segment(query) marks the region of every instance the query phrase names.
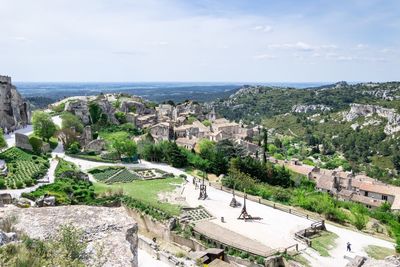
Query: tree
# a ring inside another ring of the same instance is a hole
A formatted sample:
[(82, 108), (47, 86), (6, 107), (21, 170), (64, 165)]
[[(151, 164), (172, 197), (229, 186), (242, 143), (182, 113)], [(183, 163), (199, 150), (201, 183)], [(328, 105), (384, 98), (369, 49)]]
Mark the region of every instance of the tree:
[(92, 123), (95, 124), (100, 120), (102, 113), (102, 111), (100, 107), (97, 103), (93, 102), (92, 101), (89, 105), (89, 111)]
[(136, 143), (132, 140), (123, 138), (116, 138), (112, 143), (112, 147), (115, 149), (119, 156), (119, 158), (121, 158), (123, 154), (124, 155), (130, 158), (136, 155), (137, 153), (137, 147)]
[(399, 152), (395, 152), (397, 153), (393, 155), (392, 160), (393, 164), (397, 171), (400, 171), (400, 154)]
[(65, 149), (69, 149), (72, 143), (77, 142), (77, 135), (75, 131), (70, 128), (66, 128), (59, 131), (58, 131), (57, 135), (60, 140), (62, 143)]
[(263, 135), (263, 162), (266, 163), (267, 159), (268, 143), (268, 131), (265, 127), (262, 129)]
[(215, 153), (215, 144), (214, 142), (207, 139), (201, 139), (198, 144), (199, 149), (199, 153), (201, 157), (208, 160), (212, 160), (213, 156)]
[(186, 156), (177, 145), (175, 142), (172, 142), (167, 144), (165, 154), (167, 162), (174, 167), (181, 168), (187, 166), (187, 160)]
[(84, 126), (81, 120), (77, 116), (67, 112), (61, 115), (62, 122), (61, 127), (63, 129), (76, 129), (74, 130), (82, 134)]
[(5, 139), (3, 133), (3, 131), (0, 127), (0, 149), (7, 147), (7, 143)]
[(39, 136), (40, 137), (45, 141), (49, 141), (49, 140), (55, 133), (57, 129), (56, 126), (52, 120), (51, 116), (47, 113), (41, 111), (37, 111), (33, 113), (32, 120), (33, 127), (35, 135)]

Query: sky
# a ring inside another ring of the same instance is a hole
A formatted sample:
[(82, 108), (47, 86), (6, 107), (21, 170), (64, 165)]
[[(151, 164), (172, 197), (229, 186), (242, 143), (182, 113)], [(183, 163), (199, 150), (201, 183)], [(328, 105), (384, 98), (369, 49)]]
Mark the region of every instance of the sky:
[(301, 82), (368, 81), (387, 81), (400, 80), (400, 0), (278, 0), (51, 0), (0, 0), (0, 74), (12, 76), (14, 81), (55, 81), (78, 82), (88, 81), (109, 82), (161, 81), (188, 82)]

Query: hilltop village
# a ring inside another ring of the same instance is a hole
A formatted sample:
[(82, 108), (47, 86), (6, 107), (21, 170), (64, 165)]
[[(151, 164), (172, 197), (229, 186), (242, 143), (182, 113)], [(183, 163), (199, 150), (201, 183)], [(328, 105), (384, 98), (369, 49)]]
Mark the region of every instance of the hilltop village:
[(197, 143), (202, 139), (206, 139), (216, 142), (226, 139), (230, 140), (245, 147), (248, 155), (254, 156), (261, 152), (261, 148), (251, 142), (260, 130), (260, 126), (251, 125), (251, 126), (230, 121), (224, 118), (218, 118), (213, 108), (202, 105), (193, 101), (189, 101), (179, 104), (161, 104), (154, 107), (149, 107), (150, 103), (139, 97), (122, 95), (104, 94), (104, 95), (88, 97), (74, 97), (65, 99), (52, 105), (54, 107), (64, 106), (64, 111), (70, 112), (80, 118), (84, 124), (90, 125), (90, 103), (96, 103), (104, 114), (113, 124), (118, 125), (122, 123), (116, 118), (115, 114), (123, 114), (123, 123), (131, 123), (139, 129), (148, 131), (156, 142), (163, 141), (175, 141), (178, 146), (184, 147), (190, 150), (195, 148)]

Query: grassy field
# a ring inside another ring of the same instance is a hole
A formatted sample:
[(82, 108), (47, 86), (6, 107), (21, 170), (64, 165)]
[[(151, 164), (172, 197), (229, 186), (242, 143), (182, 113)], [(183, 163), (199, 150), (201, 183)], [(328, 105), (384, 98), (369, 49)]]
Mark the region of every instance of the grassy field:
[(379, 260), (381, 260), (388, 256), (395, 255), (396, 253), (394, 249), (391, 249), (383, 247), (372, 245), (370, 245), (364, 248), (364, 249), (366, 253), (367, 253), (369, 257)]
[(130, 137), (129, 133), (128, 133), (124, 131), (110, 132), (100, 131), (99, 134), (99, 136), (105, 140), (107, 144), (107, 146), (111, 146), (112, 141), (120, 138), (125, 139), (129, 139)]
[(130, 183), (118, 184), (113, 184), (109, 185), (102, 183), (95, 183), (94, 185), (96, 194), (106, 193), (110, 190), (114, 191), (118, 191), (122, 189), (125, 194), (134, 198), (141, 201), (151, 204), (160, 209), (166, 211), (173, 213), (175, 215), (179, 215), (180, 211), (180, 207), (176, 205), (158, 201), (158, 194), (162, 192), (169, 192), (174, 190), (177, 186), (177, 184), (181, 184), (183, 182), (183, 178), (172, 178), (160, 179), (144, 181), (135, 181)]
[(330, 256), (329, 251), (335, 247), (335, 240), (338, 236), (332, 232), (324, 231), (321, 234), (311, 239), (312, 241), (312, 245), (311, 247), (315, 249), (321, 256), (326, 257)]

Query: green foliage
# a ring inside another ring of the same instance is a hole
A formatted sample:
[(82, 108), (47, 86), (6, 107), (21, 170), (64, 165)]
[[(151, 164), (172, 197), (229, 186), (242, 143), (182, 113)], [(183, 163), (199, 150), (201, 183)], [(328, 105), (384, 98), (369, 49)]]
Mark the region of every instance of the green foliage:
[(7, 143), (4, 137), (3, 131), (1, 127), (0, 130), (0, 149), (7, 147)]
[(97, 103), (93, 102), (92, 101), (89, 105), (89, 111), (92, 123), (94, 124), (98, 123), (101, 118), (102, 112), (102, 111), (100, 107)]
[(140, 178), (138, 175), (129, 171), (124, 168), (118, 167), (110, 167), (106, 168), (99, 168), (91, 170), (90, 171), (91, 175), (92, 173), (94, 177), (97, 181), (100, 181), (108, 184), (119, 183), (126, 183), (131, 182)]
[(80, 144), (76, 141), (75, 141), (71, 143), (67, 151), (68, 153), (72, 154), (76, 154), (80, 152)]
[(49, 167), (49, 163), (47, 159), (43, 157), (35, 155), (21, 149), (13, 147), (1, 153), (0, 154), (0, 158), (6, 161), (8, 169), (8, 174), (5, 178), (6, 184), (8, 188), (22, 188), (32, 183), (32, 179), (36, 180), (43, 177), (47, 171)]
[(78, 171), (78, 167), (73, 163), (65, 160), (63, 159), (59, 159), (59, 161), (56, 167), (55, 172), (55, 177), (57, 178), (61, 178), (61, 175), (66, 172), (73, 172)]
[(8, 186), (6, 186), (6, 181), (2, 178), (0, 178), (0, 189), (4, 189)]
[(321, 256), (326, 257), (330, 256), (329, 251), (330, 250), (334, 248), (336, 246), (335, 241), (338, 237), (335, 233), (324, 231), (326, 232), (321, 232), (321, 234), (320, 235), (313, 238), (312, 239), (312, 243), (311, 247), (315, 249)]
[(55, 171), (55, 176), (56, 178), (54, 183), (45, 185), (40, 187), (34, 191), (29, 193), (24, 193), (23, 196), (29, 199), (34, 200), (42, 196), (54, 196), (56, 199), (56, 204), (58, 205), (81, 204), (90, 203), (94, 201), (95, 196), (93, 187), (90, 181), (80, 179), (83, 175), (79, 171), (78, 167), (73, 163), (66, 161), (60, 158)]
[(71, 225), (63, 225), (60, 229), (60, 233), (58, 242), (61, 246), (65, 252), (65, 256), (71, 260), (81, 259), (86, 248), (86, 243), (85, 243), (81, 241), (83, 235), (83, 231), (76, 228)]
[(128, 139), (120, 137), (115, 139), (114, 139), (112, 143), (112, 146), (118, 154), (120, 159), (121, 158), (123, 154), (129, 158), (131, 158), (137, 154), (137, 146), (135, 141)]
[(29, 142), (31, 145), (33, 149), (33, 152), (36, 154), (41, 154), (42, 152), (43, 141), (39, 138), (35, 136), (33, 136), (29, 138)]
[(120, 124), (123, 124), (127, 122), (126, 115), (124, 112), (118, 111), (114, 113), (114, 115), (116, 119), (117, 119)]
[(41, 137), (43, 140), (48, 141), (55, 133), (57, 129), (56, 126), (52, 120), (51, 116), (47, 113), (40, 111), (35, 111), (33, 114), (32, 118), (32, 122), (35, 135)]
[(212, 125), (211, 121), (207, 120), (203, 120), (205, 121), (202, 121), (203, 125), (207, 127), (210, 127)]
[(76, 129), (74, 130), (82, 134), (84, 126), (81, 120), (77, 116), (72, 114), (73, 113), (66, 112), (61, 115), (62, 122), (61, 127), (63, 129)]
[(57, 112), (55, 113), (60, 113), (64, 111), (65, 109), (65, 103), (62, 103), (58, 105), (54, 105), (51, 107), (52, 111)]
[(85, 255), (86, 244), (83, 241), (82, 231), (75, 228), (69, 225), (63, 225), (60, 229), (55, 238), (51, 238), (44, 241), (37, 239), (33, 239), (27, 236), (23, 236), (21, 242), (14, 242), (6, 245), (0, 248), (0, 266), (27, 266), (31, 267), (54, 266), (62, 266), (81, 267), (85, 266), (82, 260)]
[(271, 185), (275, 185), (285, 187), (289, 187), (293, 185), (289, 171), (283, 167), (273, 165), (269, 163), (265, 164), (256, 159), (249, 157), (242, 158), (244, 159), (238, 158), (231, 160), (231, 166), (243, 172), (248, 174), (252, 177), (259, 181), (267, 183)]

